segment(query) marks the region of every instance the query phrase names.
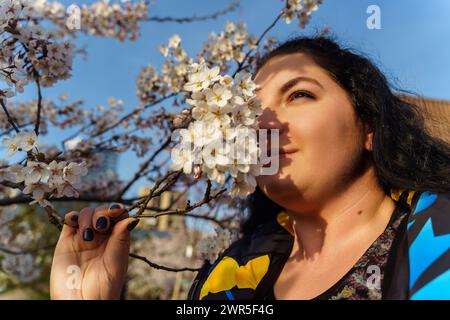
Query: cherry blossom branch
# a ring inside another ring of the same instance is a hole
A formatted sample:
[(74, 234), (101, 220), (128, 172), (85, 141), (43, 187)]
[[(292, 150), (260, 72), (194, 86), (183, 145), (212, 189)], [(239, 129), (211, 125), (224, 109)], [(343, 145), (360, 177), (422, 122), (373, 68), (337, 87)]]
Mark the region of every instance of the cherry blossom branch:
[[(137, 218), (140, 217), (146, 208), (151, 199), (160, 195), (165, 191), (166, 191), (174, 184), (175, 184), (181, 174), (181, 170), (178, 171), (169, 171), (165, 176), (158, 180), (155, 184), (150, 190), (148, 194), (145, 198), (128, 208), (127, 207), (128, 212), (138, 207), (139, 207), (138, 212), (133, 216)], [(166, 184), (162, 188), (158, 189), (163, 182), (173, 175), (174, 177)]]
[[(255, 47), (258, 48), (260, 43), (264, 37), (276, 24), (281, 18), (283, 16), (283, 12), (282, 12), (278, 14), (278, 15), (272, 23), (268, 26), (257, 40), (255, 44)], [(233, 75), (233, 77), (242, 70), (242, 68), (244, 64), (247, 60), (254, 49), (250, 49), (246, 54), (243, 60), (239, 63), (237, 68)]]
[(15, 123), (15, 122), (10, 115), (5, 104), (3, 99), (0, 99), (0, 103), (7, 117), (8, 122), (9, 122), (17, 133), (21, 132), (20, 131), (20, 130), (16, 124)]
[(147, 169), (147, 168), (160, 152), (161, 152), (169, 145), (171, 141), (171, 137), (169, 137), (145, 162), (141, 165), (139, 170), (137, 171), (133, 177), (127, 184), (120, 192), (117, 197), (118, 198), (120, 199), (136, 181), (140, 179), (142, 175), (142, 172)]
[[(117, 199), (114, 197), (103, 198), (99, 196), (81, 196), (77, 198), (69, 198), (65, 197), (59, 198), (52, 198), (51, 201), (54, 202), (116, 202), (124, 204), (131, 204), (137, 199)], [(7, 206), (14, 204), (21, 204), (28, 203), (34, 199), (28, 196), (15, 196), (17, 197), (0, 199), (0, 207)], [(0, 184), (10, 187), (16, 187), (18, 186), (8, 185), (3, 182)]]
[(151, 267), (156, 269), (168, 271), (173, 272), (180, 272), (187, 271), (196, 272), (200, 270), (200, 268), (191, 268), (187, 267), (181, 268), (173, 268), (159, 265), (149, 260), (145, 257), (132, 253), (130, 253), (129, 256), (133, 258), (135, 258), (142, 261), (146, 263)]
[[(5, 131), (1, 133), (0, 132), (0, 137), (9, 135), (12, 131), (16, 131), (15, 130), (14, 126), (13, 128), (8, 129)], [(30, 122), (22, 125), (17, 125), (17, 127), (19, 130), (24, 128), (28, 126), (33, 124), (34, 123)]]
[(176, 97), (175, 96), (179, 93), (173, 93), (171, 94), (163, 97), (151, 103), (146, 105), (142, 108), (136, 109), (125, 115), (112, 125), (108, 127), (102, 129), (94, 134), (93, 137), (96, 137), (103, 134), (108, 131), (116, 127), (133, 116), (145, 110), (162, 102), (170, 98)]
[(215, 193), (216, 194), (211, 195), (211, 181), (207, 179), (207, 187), (204, 195), (202, 199), (191, 205), (189, 199), (183, 208), (178, 208), (174, 210), (170, 210), (161, 212), (156, 214), (140, 214), (138, 218), (157, 218), (161, 216), (168, 215), (188, 216), (198, 218), (204, 219), (212, 221), (216, 223), (223, 228), (223, 224), (218, 220), (212, 217), (195, 215), (196, 214), (189, 214), (189, 212), (219, 197), (223, 193), (227, 190), (226, 188), (222, 189)]
[(215, 223), (221, 227), (221, 228), (225, 228), (224, 223), (230, 219), (219, 220), (213, 217), (212, 217), (205, 215), (201, 215), (189, 213), (182, 213), (182, 214), (174, 212), (168, 212), (170, 211), (166, 212), (165, 212), (153, 215), (141, 215), (140, 218), (157, 218), (166, 215), (174, 215), (179, 216), (188, 217), (205, 220)]
[[(113, 196), (109, 197), (91, 196), (81, 196), (77, 198), (74, 197), (70, 198), (66, 197), (56, 198), (52, 198), (52, 202), (94, 202), (118, 203), (126, 205), (131, 205), (137, 201), (142, 200), (147, 197), (145, 196), (130, 198), (122, 199), (124, 198), (118, 199)], [(33, 200), (30, 196), (21, 195), (16, 197), (0, 199), (0, 207), (8, 206), (14, 204), (23, 204), (28, 203)], [(4, 181), (0, 183), (1, 185), (12, 188), (19, 188), (21, 185)], [(164, 210), (157, 207), (148, 207), (145, 209), (160, 212)], [(170, 207), (177, 202), (178, 197), (171, 203)]]
[(57, 212), (56, 210), (51, 207), (47, 206), (43, 208), (46, 210), (48, 216), (49, 222), (57, 227), (59, 231), (61, 231), (64, 223), (63, 224), (63, 220)]
[[(173, 93), (169, 95), (162, 97), (155, 101), (140, 108), (134, 110), (125, 115), (110, 126), (103, 128), (99, 131), (94, 133), (91, 137), (94, 138), (104, 134), (108, 131), (115, 128), (125, 121), (137, 114), (151, 107), (155, 106), (164, 101), (171, 98), (175, 97), (178, 93)], [(63, 150), (65, 150), (65, 143), (70, 140), (76, 137), (88, 129), (96, 124), (96, 119), (92, 119), (91, 122), (83, 126), (74, 133), (67, 137), (61, 142)]]
[(79, 135), (85, 130), (87, 129), (94, 124), (93, 120), (91, 123), (85, 125), (80, 128), (74, 133), (62, 140), (61, 145), (62, 149), (65, 150), (66, 146), (66, 142), (75, 138)]
[(184, 214), (193, 210), (205, 204), (218, 197), (227, 190), (226, 188), (222, 189), (214, 194), (215, 195), (211, 195), (211, 184), (210, 180), (207, 180), (207, 187), (204, 195), (202, 199), (192, 205), (191, 205), (189, 199), (187, 202), (184, 208), (166, 211), (158, 214), (152, 215), (141, 215), (141, 217), (156, 217), (161, 216), (167, 214)]
[[(224, 227), (223, 223), (224, 223), (231, 219), (225, 219), (219, 220), (213, 217), (203, 215), (188, 213), (182, 213), (183, 209), (174, 210), (170, 211), (165, 211), (158, 207), (151, 207), (147, 206), (145, 210), (155, 211), (160, 213), (153, 215), (142, 214), (139, 218), (157, 218), (164, 215), (180, 215), (206, 220), (213, 222), (217, 224), (223, 228)], [(119, 200), (112, 198), (104, 199), (97, 197), (82, 197), (78, 198), (58, 198), (52, 199), (52, 202), (79, 202), (98, 203), (102, 202), (111, 203), (120, 203), (126, 205), (130, 205), (134, 203), (134, 201), (143, 199), (146, 197), (142, 197), (133, 199), (123, 199)], [(0, 207), (7, 206), (14, 204), (23, 204), (28, 203), (33, 200), (31, 197), (25, 197), (22, 196), (8, 199), (0, 199)], [(175, 199), (170, 206), (177, 202)]]
[(182, 23), (186, 23), (203, 21), (216, 19), (221, 16), (225, 15), (231, 12), (236, 10), (240, 5), (240, 0), (236, 0), (231, 2), (227, 7), (221, 10), (214, 13), (202, 16), (192, 15), (194, 16), (188, 17), (175, 18), (173, 17), (165, 17), (151, 16), (143, 21), (153, 21), (161, 23), (169, 22)]
[(39, 75), (36, 71), (35, 74), (35, 81), (37, 88), (38, 95), (37, 108), (36, 121), (34, 130), (37, 136), (39, 135), (40, 124), (41, 120), (42, 100), (42, 95), (40, 82), (39, 77)]

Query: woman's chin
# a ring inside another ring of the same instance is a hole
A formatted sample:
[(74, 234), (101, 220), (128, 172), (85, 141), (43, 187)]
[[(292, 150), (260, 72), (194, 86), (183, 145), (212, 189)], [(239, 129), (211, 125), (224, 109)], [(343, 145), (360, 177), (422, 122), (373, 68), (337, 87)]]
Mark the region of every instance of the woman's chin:
[(285, 179), (281, 178), (276, 175), (268, 175), (266, 176), (256, 176), (257, 183), (259, 187), (267, 196), (273, 200), (284, 198), (290, 196), (286, 194), (287, 190), (291, 192), (298, 189), (295, 186), (293, 181), (289, 179)]

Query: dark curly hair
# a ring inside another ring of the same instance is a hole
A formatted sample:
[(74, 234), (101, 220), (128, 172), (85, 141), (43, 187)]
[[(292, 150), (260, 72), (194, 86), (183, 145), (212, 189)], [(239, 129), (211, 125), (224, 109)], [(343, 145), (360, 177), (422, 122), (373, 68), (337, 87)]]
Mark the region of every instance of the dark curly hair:
[[(254, 74), (271, 59), (275, 57), (295, 53), (304, 53), (308, 55), (334, 79), (348, 94), (351, 100), (358, 118), (373, 130), (373, 150), (372, 155), (377, 177), (386, 194), (390, 194), (391, 190), (414, 190), (419, 192), (428, 191), (438, 193), (447, 193), (450, 189), (450, 145), (444, 141), (431, 135), (425, 127), (425, 119), (423, 110), (417, 106), (402, 100), (398, 93), (403, 91), (392, 89), (385, 76), (370, 59), (351, 49), (343, 48), (334, 40), (324, 35), (314, 37), (297, 37), (283, 43), (259, 59)], [(249, 234), (260, 224), (265, 222), (279, 212), (282, 208), (267, 197), (258, 187), (255, 192), (247, 198), (245, 213), (249, 213), (249, 217), (245, 219), (241, 229), (244, 234)]]

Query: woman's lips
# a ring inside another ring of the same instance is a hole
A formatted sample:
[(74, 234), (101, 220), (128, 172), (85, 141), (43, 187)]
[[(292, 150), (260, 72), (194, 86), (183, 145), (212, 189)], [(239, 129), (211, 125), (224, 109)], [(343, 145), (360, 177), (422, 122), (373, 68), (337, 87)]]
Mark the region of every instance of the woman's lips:
[[(283, 159), (290, 158), (290, 156), (298, 151), (298, 149), (280, 149), (278, 153), (278, 159)], [(270, 166), (272, 161), (270, 160), (262, 167), (268, 167)], [(271, 156), (270, 148), (268, 151), (269, 154), (266, 156), (270, 159), (272, 155)]]
[[(280, 157), (284, 157), (288, 155), (292, 154), (298, 151), (298, 149), (290, 148), (285, 148), (287, 149), (282, 148), (278, 150), (278, 154)], [(270, 148), (266, 151), (268, 152), (267, 156), (270, 157), (272, 156), (272, 151)]]
[(288, 157), (288, 156), (293, 154), (294, 153), (298, 151), (298, 149), (280, 149), (279, 152), (279, 157), (282, 158)]

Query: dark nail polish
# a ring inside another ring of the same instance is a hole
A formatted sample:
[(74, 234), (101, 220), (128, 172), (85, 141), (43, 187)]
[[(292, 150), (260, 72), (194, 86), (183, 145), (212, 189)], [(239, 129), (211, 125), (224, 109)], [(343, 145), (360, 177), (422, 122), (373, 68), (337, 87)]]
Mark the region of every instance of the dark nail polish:
[(121, 209), (121, 205), (117, 204), (113, 204), (108, 208), (113, 209)]
[(107, 226), (108, 221), (107, 221), (106, 217), (102, 217), (104, 216), (100, 217), (99, 217), (96, 223), (96, 228), (99, 229), (105, 229)]
[(74, 215), (70, 217), (70, 220), (74, 222), (77, 222), (79, 217), (77, 216), (79, 215)]
[(94, 236), (94, 233), (92, 228), (87, 228), (86, 230), (85, 228), (83, 235), (83, 239), (86, 241), (92, 241)]
[(138, 219), (135, 220), (130, 223), (129, 223), (127, 227), (128, 231), (131, 231), (136, 227), (140, 220)]

